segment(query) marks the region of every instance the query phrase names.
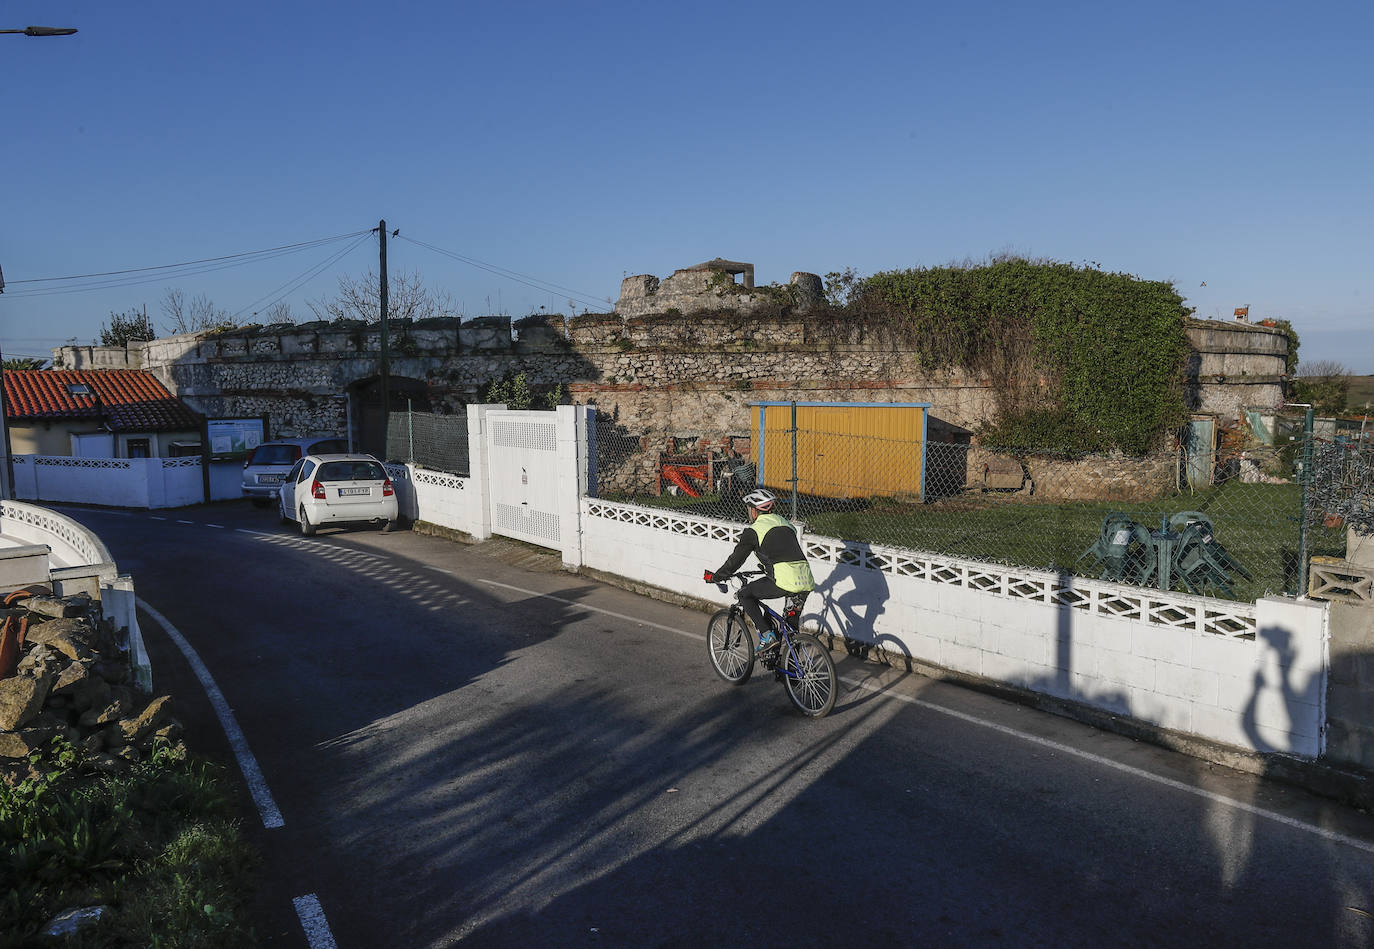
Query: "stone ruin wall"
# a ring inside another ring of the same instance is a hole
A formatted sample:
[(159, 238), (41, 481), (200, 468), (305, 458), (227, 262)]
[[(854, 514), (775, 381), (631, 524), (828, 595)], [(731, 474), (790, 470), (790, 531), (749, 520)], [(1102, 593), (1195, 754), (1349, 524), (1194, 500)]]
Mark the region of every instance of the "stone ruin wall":
[[(954, 370), (923, 370), (915, 353), (892, 339), (826, 320), (821, 311), (771, 319), (719, 311), (691, 315), (660, 313), (624, 318), (618, 313), (573, 317), (531, 317), (512, 324), (506, 317), (391, 324), (391, 375), (423, 381), (435, 412), (458, 411), (490, 383), (521, 372), (537, 390), (562, 385), (574, 403), (596, 405), (602, 419), (602, 479), (625, 488), (657, 485), (658, 453), (706, 449), (748, 451), (751, 401), (928, 402), (932, 419), (963, 440), (984, 419), (996, 416), (996, 395), (988, 381)], [(193, 334), (152, 341), (141, 348), (142, 363), (191, 406), (211, 416), (270, 416), (272, 433), (284, 435), (344, 430), (349, 387), (380, 371), (380, 330), (374, 325), (315, 324), (277, 326), (220, 335)], [(1192, 376), (1195, 403), (1203, 410), (1280, 402), (1285, 338), (1273, 330), (1196, 322), (1189, 326), (1195, 349), (1192, 366), (1211, 370), (1211, 376)], [(1030, 473), (1039, 497), (1060, 484), (1112, 481), (1104, 473), (1124, 471), (1118, 458), (1099, 471), (1072, 478), (1051, 469)], [(1167, 480), (1160, 472), (1140, 471), (1112, 489), (1125, 495)], [(980, 478), (983, 462), (976, 450), (968, 453), (967, 482)], [(691, 273), (696, 283), (712, 275)]]

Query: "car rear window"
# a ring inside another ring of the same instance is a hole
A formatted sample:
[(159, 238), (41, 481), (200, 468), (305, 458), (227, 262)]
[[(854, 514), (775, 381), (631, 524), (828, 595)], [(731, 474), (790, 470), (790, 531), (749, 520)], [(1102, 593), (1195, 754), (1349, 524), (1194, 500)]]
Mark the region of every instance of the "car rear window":
[(357, 460), (359, 461), (334, 461), (322, 463), (316, 478), (321, 481), (385, 481), (386, 473), (382, 466), (374, 461)]
[(298, 446), (286, 444), (264, 444), (255, 448), (249, 460), (248, 465), (283, 465), (290, 466), (300, 457), (301, 451)]

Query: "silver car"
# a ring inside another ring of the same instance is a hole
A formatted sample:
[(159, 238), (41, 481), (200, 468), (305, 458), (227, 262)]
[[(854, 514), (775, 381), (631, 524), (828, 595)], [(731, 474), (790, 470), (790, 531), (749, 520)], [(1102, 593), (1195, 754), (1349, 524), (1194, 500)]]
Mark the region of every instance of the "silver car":
[(379, 523), (386, 532), (395, 526), (398, 514), (398, 504), (393, 485), (383, 466), (375, 457), (365, 454), (310, 454), (298, 460), (291, 468), (278, 490), (279, 511), (283, 523), (296, 522), (302, 535), (311, 536), (321, 526), (349, 523)]
[(258, 507), (266, 507), (275, 499), (284, 477), (294, 464), (305, 455), (344, 452), (349, 450), (347, 440), (336, 436), (315, 436), (307, 438), (276, 439), (257, 445), (244, 464), (241, 487), (243, 496), (250, 498)]

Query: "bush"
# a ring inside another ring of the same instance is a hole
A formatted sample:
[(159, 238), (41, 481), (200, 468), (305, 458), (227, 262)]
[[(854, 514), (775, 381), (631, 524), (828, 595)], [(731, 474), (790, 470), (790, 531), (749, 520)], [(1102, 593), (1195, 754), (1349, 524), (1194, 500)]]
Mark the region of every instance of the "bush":
[(900, 329), (927, 366), (957, 366), (990, 377), (997, 390), (999, 422), (982, 434), (990, 447), (1053, 445), (1070, 453), (1114, 448), (1137, 455), (1156, 448), (1164, 435), (1175, 431), (1187, 415), (1182, 372), (1190, 348), (1184, 324), (1189, 312), (1171, 284), (1057, 262), (1037, 262), (1012, 257), (986, 263), (886, 272), (867, 278), (853, 295), (849, 307), (866, 320), (885, 319)]

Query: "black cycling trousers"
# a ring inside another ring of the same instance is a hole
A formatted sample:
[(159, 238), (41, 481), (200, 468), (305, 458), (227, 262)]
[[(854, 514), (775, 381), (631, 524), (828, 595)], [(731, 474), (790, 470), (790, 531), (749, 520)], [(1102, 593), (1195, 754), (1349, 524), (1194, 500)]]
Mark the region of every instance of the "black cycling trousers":
[(759, 601), (765, 599), (771, 599), (791, 596), (792, 594), (778, 587), (772, 578), (764, 576), (745, 584), (738, 594), (739, 603), (757, 631), (762, 631), (765, 627), (764, 613)]

